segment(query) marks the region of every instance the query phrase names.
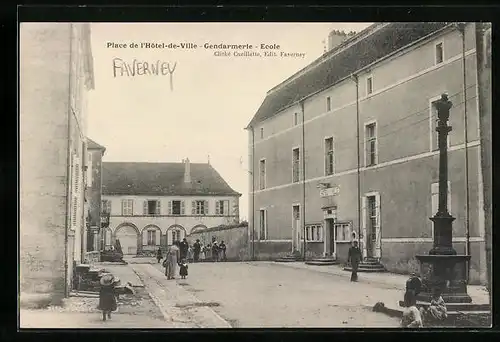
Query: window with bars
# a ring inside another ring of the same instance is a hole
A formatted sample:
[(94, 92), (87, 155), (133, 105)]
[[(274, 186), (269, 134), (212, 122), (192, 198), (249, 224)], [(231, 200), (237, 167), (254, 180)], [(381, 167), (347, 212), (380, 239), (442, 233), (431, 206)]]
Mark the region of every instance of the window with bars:
[(377, 144), (376, 127), (376, 123), (370, 123), (365, 126), (365, 133), (366, 155), (366, 166), (371, 166), (377, 164)]
[(227, 200), (217, 200), (216, 203), (216, 215), (229, 215), (229, 201)]
[(306, 235), (306, 241), (317, 242), (323, 241), (323, 228), (321, 224), (312, 224), (310, 225), (306, 225), (305, 231)]
[(111, 213), (111, 200), (103, 200), (101, 201), (102, 211), (104, 213)]
[(332, 175), (334, 172), (334, 146), (333, 137), (332, 137), (325, 139), (325, 175)]
[(351, 241), (352, 235), (352, 224), (349, 222), (340, 222), (335, 224), (335, 227), (336, 241), (339, 242)]
[(195, 215), (208, 215), (208, 201), (204, 200), (198, 200), (192, 202), (192, 214)]
[(79, 223), (79, 217), (78, 212), (79, 214), (80, 196), (80, 180), (81, 182), (80, 174), (81, 170), (80, 169), (80, 162), (78, 157), (75, 153), (72, 160), (72, 181), (71, 179), (72, 184), (71, 207), (71, 223), (70, 225), (71, 229), (75, 230)]
[(259, 181), (259, 189), (262, 190), (266, 188), (266, 160), (264, 159), (262, 160), (260, 160), (259, 167), (259, 176), (260, 174)]
[(293, 163), (292, 168), (293, 178), (292, 180), (295, 184), (295, 182), (299, 182), (300, 178), (300, 150), (299, 148), (295, 148), (292, 152), (293, 157)]
[(132, 216), (133, 214), (133, 200), (131, 199), (123, 199), (121, 203), (122, 205), (122, 216)]

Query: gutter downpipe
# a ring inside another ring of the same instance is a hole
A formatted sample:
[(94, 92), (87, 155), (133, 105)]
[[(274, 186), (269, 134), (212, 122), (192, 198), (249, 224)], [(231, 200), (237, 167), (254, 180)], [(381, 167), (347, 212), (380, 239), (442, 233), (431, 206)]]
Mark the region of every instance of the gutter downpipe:
[(306, 262), (306, 252), (307, 248), (306, 233), (305, 221), (306, 205), (306, 185), (305, 170), (306, 172), (305, 165), (305, 154), (306, 156), (305, 149), (305, 120), (304, 101), (300, 101), (300, 105), (302, 113), (302, 155), (302, 168), (303, 198), (302, 212), (303, 240), (303, 257)]
[[(462, 38), (462, 60), (463, 82), (464, 104), (464, 139), (465, 161), (465, 188), (466, 192), (465, 215), (466, 244), (465, 249), (465, 254), (470, 256), (470, 229), (469, 220), (470, 210), (469, 203), (470, 199), (469, 192), (469, 172), (468, 143), (468, 132), (467, 99), (466, 72), (465, 42), (465, 23), (457, 23), (457, 28), (461, 34)], [(467, 280), (469, 283), (470, 267), (470, 260), (467, 266)]]
[(356, 133), (357, 139), (357, 208), (358, 230), (358, 236), (357, 234), (359, 247), (362, 251), (363, 246), (360, 244), (362, 243), (361, 238), (361, 209), (360, 174), (360, 129), (359, 106), (359, 80), (357, 75), (353, 74), (351, 77), (356, 85), (356, 115), (357, 135)]
[(71, 199), (71, 160), (71, 116), (71, 99), (72, 79), (72, 75), (71, 71), (72, 69), (73, 55), (72, 51), (73, 45), (73, 24), (70, 24), (70, 29), (69, 46), (70, 50), (69, 63), (69, 72), (68, 93), (67, 132), (67, 139), (68, 143), (67, 150), (67, 167), (66, 188), (66, 206), (65, 229), (65, 244), (64, 249), (65, 253), (64, 258), (64, 292), (65, 298), (69, 296), (68, 280), (69, 276), (68, 271), (68, 246), (70, 225), (71, 207), (70, 199)]
[(255, 139), (254, 128), (255, 127), (251, 126), (252, 138), (252, 161), (251, 159), (252, 165), (251, 169), (252, 187), (252, 246), (251, 250), (252, 254), (252, 261), (255, 261), (255, 175), (254, 171), (255, 165)]

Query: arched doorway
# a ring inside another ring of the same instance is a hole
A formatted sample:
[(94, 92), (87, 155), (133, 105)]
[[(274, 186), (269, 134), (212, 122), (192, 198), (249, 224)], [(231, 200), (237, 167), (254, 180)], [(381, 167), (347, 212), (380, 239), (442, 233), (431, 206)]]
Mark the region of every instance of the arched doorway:
[(124, 255), (136, 255), (138, 251), (138, 241), (139, 233), (137, 227), (129, 223), (125, 223), (117, 227), (115, 231), (115, 239), (119, 240)]
[(148, 225), (143, 228), (142, 233), (142, 250), (145, 251), (153, 252), (157, 250), (160, 246), (161, 244), (161, 231), (159, 227), (155, 225)]
[(173, 225), (168, 228), (166, 232), (167, 242), (167, 246), (172, 245), (172, 244), (175, 240), (180, 241), (186, 237), (186, 232), (185, 228), (179, 225)]

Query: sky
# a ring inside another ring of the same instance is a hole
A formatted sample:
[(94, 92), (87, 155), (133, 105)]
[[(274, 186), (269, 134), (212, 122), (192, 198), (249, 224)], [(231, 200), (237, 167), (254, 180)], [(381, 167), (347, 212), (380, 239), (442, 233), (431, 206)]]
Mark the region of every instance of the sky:
[[(322, 55), (329, 32), (334, 29), (359, 32), (371, 23), (92, 23), (92, 50), (94, 61), (95, 88), (89, 95), (88, 137), (107, 148), (103, 161), (180, 162), (186, 158), (195, 163), (210, 163), (233, 189), (243, 194), (240, 200), (240, 220), (248, 220), (249, 175), (248, 170), (248, 133), (244, 130), (264, 99), (267, 91)], [(215, 50), (203, 49), (204, 43), (215, 44), (276, 44), (280, 46), (280, 51), (306, 54), (301, 57), (256, 57), (214, 56)], [(160, 66), (159, 75), (144, 72), (143, 63), (135, 76), (127, 76), (125, 63), (131, 68), (135, 60), (146, 63)], [(197, 49), (140, 48), (140, 43), (172, 43), (197, 43)], [(136, 49), (130, 44), (138, 44)], [(165, 76), (161, 71), (162, 64)]]

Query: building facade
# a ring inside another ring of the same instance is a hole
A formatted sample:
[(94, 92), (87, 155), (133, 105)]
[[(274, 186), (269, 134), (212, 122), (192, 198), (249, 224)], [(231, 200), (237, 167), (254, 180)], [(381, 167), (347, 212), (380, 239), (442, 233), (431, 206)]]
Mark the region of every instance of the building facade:
[(118, 238), (124, 254), (133, 255), (155, 251), (160, 247), (164, 248), (177, 240), (181, 240), (195, 230), (199, 231), (211, 227), (239, 222), (239, 199), (241, 194), (233, 190), (210, 164), (192, 163), (187, 159), (180, 163), (123, 163), (103, 162), (103, 211), (110, 214), (109, 227), (104, 230), (104, 244), (111, 247)]
[(98, 251), (102, 250), (101, 245), (102, 240), (101, 237), (101, 205), (102, 201), (101, 197), (102, 193), (102, 159), (106, 149), (87, 137), (87, 158), (86, 181), (86, 202), (87, 206), (86, 215), (86, 252)]
[(456, 25), (448, 23), (384, 23), (373, 25), (343, 42), (311, 64), (268, 92), (265, 99), (247, 128), (249, 133), (249, 153), (252, 167), (250, 179), (250, 223), (253, 227), (257, 258), (267, 258), (295, 251), (309, 255), (331, 255), (342, 261), (346, 260), (348, 247), (353, 239), (359, 240), (365, 258), (376, 258), (390, 271), (405, 273), (417, 267), (416, 254), (425, 253), (432, 248), (433, 235), (430, 217), (437, 212), (438, 153), (435, 110), (433, 103), (445, 92), (453, 103), (450, 116), (451, 133), (449, 139), (449, 207), (454, 218), (454, 246), (458, 253), (471, 254), (470, 276), (471, 282), (484, 282), (486, 266), (484, 247), (484, 211), (481, 205), (483, 186), (480, 176), (480, 148), (475, 23), (466, 24), (464, 36)]
[(90, 24), (48, 23), (23, 23), (20, 27), (20, 182), (20, 227), (19, 231), (20, 249), (19, 272), (21, 305), (35, 305), (60, 304), (62, 298), (68, 294), (71, 287), (73, 264), (82, 260), (84, 223), (84, 190), (85, 146), (87, 107), (87, 92), (94, 88), (92, 52), (90, 42)]

